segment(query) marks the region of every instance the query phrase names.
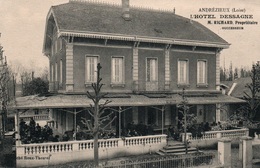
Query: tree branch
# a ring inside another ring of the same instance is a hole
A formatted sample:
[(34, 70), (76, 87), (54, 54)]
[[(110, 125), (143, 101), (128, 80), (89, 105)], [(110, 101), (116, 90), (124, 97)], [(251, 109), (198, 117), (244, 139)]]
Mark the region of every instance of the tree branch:
[(103, 130), (111, 124), (117, 117), (115, 116), (109, 123), (102, 128), (100, 129), (104, 129)]

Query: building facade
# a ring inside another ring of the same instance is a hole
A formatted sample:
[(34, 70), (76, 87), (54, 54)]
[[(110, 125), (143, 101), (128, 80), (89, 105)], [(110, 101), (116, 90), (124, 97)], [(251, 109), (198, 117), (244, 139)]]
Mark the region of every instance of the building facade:
[(221, 104), (240, 102), (236, 99), (220, 93), (220, 74), (219, 69), (220, 51), (229, 47), (228, 43), (210, 30), (197, 22), (177, 15), (172, 11), (164, 11), (141, 8), (130, 7), (128, 0), (122, 0), (122, 5), (109, 4), (78, 0), (70, 0), (69, 3), (51, 7), (47, 16), (43, 49), (44, 54), (49, 58), (50, 76), (50, 91), (53, 95), (42, 98), (34, 98), (40, 101), (35, 104), (27, 99), (26, 103), (17, 104), (17, 109), (36, 108), (49, 108), (54, 127), (61, 133), (74, 128), (79, 125), (83, 128), (82, 118), (90, 120), (91, 116), (83, 109), (89, 107), (91, 103), (86, 96), (87, 91), (92, 91), (91, 84), (97, 81), (97, 62), (102, 66), (101, 74), (103, 86), (101, 92), (108, 93), (107, 98), (112, 102), (107, 105), (118, 112), (116, 121), (111, 124), (111, 128), (116, 127), (124, 127), (131, 122), (152, 125), (158, 130), (163, 132), (164, 128), (173, 125), (177, 125), (180, 118), (177, 106), (181, 101), (181, 95), (184, 89), (189, 103), (193, 107), (189, 110), (197, 116), (197, 122), (216, 122), (221, 120)]

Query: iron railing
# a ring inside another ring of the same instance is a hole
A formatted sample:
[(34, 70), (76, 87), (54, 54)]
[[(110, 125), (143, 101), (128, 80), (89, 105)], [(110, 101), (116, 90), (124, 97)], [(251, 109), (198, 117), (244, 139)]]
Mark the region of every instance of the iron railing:
[(113, 162), (106, 165), (103, 165), (103, 168), (174, 168), (180, 168), (195, 167), (205, 165), (211, 165), (213, 162), (214, 155), (212, 154), (206, 154), (198, 153), (198, 154), (170, 156), (158, 157), (153, 157), (148, 159), (132, 160), (121, 161), (121, 162), (117, 164), (113, 163)]
[[(206, 166), (207, 167), (211, 167), (213, 164), (213, 162), (215, 155), (214, 153), (194, 153), (196, 154), (178, 155), (158, 156), (145, 156), (147, 157), (142, 156), (138, 157), (143, 159), (136, 159), (126, 160), (122, 159), (111, 161), (104, 162), (100, 162), (99, 167), (100, 168), (181, 168), (198, 167), (202, 167)], [(85, 163), (82, 163), (82, 165), (77, 164), (78, 168), (79, 167), (91, 168), (94, 167), (93, 162)]]
[[(218, 165), (214, 161), (215, 154), (213, 153), (195, 153), (193, 154), (180, 155), (176, 155), (160, 156), (156, 155), (150, 156), (152, 155), (146, 155), (138, 156), (139, 159), (135, 159), (136, 157), (132, 159), (119, 158), (108, 161), (99, 161), (99, 166), (96, 168), (184, 168), (195, 167), (199, 168), (204, 167), (213, 167)], [(87, 162), (68, 163), (65, 165), (55, 165), (55, 168), (76, 167), (83, 168), (94, 168), (94, 162), (92, 161), (85, 161)], [(52, 168), (52, 166), (49, 167)]]

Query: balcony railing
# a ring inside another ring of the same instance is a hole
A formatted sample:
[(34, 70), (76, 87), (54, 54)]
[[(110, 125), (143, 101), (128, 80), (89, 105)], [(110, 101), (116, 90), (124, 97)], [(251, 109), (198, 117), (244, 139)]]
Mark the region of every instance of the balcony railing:
[(47, 114), (43, 115), (39, 114), (41, 115), (21, 115), (20, 118), (23, 119), (26, 123), (26, 121), (30, 121), (30, 118), (33, 118), (33, 120), (38, 121), (46, 121), (50, 119), (49, 115)]
[(32, 118), (36, 121), (40, 121), (49, 120), (50, 119), (48, 114), (43, 115), (39, 114), (41, 115), (21, 115), (20, 118), (23, 119), (26, 123), (26, 121), (30, 121), (30, 118)]

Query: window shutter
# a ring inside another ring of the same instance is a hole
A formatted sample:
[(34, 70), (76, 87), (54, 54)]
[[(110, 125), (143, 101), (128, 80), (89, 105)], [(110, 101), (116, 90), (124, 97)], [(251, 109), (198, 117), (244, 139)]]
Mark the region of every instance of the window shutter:
[(97, 67), (98, 57), (94, 56), (87, 56), (85, 62), (85, 68), (86, 70), (85, 75), (85, 79), (87, 83), (92, 82), (96, 82), (97, 78)]
[(92, 57), (93, 61), (93, 82), (96, 82), (97, 80), (97, 57)]
[(188, 62), (185, 60), (182, 60), (178, 61), (178, 83), (188, 83), (188, 70), (187, 72), (188, 64), (187, 66)]
[(198, 61), (197, 68), (197, 79), (198, 83), (205, 84), (206, 82), (206, 61)]
[(112, 66), (111, 70), (112, 72), (111, 71), (112, 76), (111, 74), (111, 79), (112, 83), (123, 83), (123, 57), (112, 57), (112, 63), (111, 68)]
[(123, 81), (123, 58), (119, 58), (119, 63), (118, 61), (119, 65), (118, 63), (119, 75), (119, 81), (118, 82), (122, 83)]

